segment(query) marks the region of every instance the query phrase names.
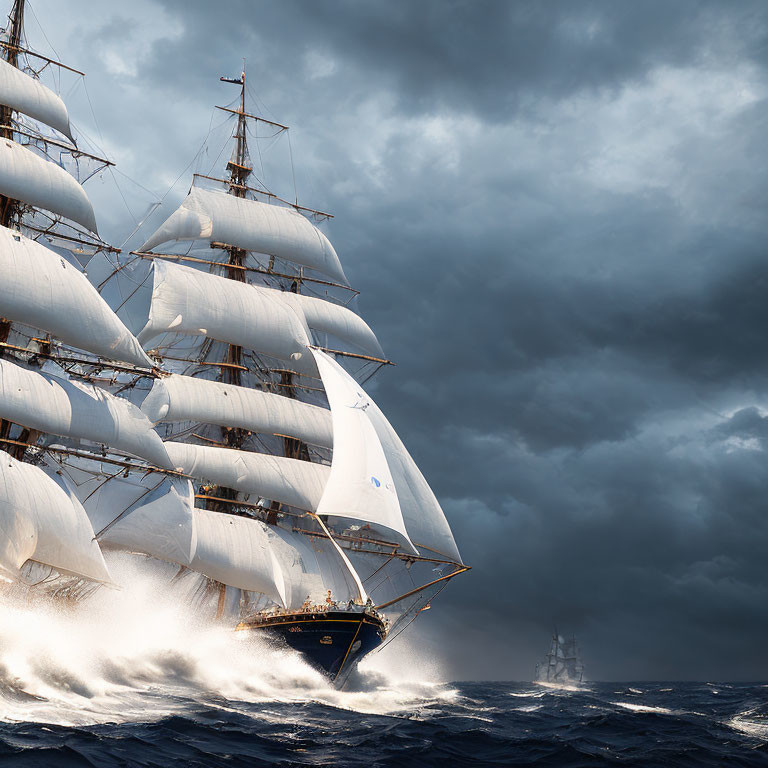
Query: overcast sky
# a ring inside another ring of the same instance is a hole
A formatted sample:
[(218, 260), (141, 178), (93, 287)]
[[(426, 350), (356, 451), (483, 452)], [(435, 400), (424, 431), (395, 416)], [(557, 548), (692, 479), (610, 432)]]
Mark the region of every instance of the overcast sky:
[[(397, 366), (379, 374), (375, 395), (440, 498), (470, 572), (453, 583), (419, 621), (423, 644), (445, 659), (445, 674), (452, 678), (529, 680), (554, 625), (577, 635), (592, 679), (765, 679), (768, 636), (768, 256), (767, 252), (768, 7), (764, 2), (436, 0), (273, 0), (137, 0), (118, 2), (30, 0), (49, 42), (28, 15), (29, 42), (84, 71), (96, 125), (81, 84), (62, 80), (75, 126), (93, 138), (143, 190), (117, 174), (128, 207), (112, 192), (109, 174), (88, 184), (104, 236), (122, 243), (152, 200), (166, 196), (166, 215), (188, 189), (193, 159), (210, 128), (222, 121), (212, 108), (237, 96), (218, 76), (238, 74), (246, 57), (253, 109), (289, 125), (300, 202), (336, 213), (328, 232), (352, 283), (361, 290), (360, 309)], [(292, 197), (289, 162), (267, 182)]]

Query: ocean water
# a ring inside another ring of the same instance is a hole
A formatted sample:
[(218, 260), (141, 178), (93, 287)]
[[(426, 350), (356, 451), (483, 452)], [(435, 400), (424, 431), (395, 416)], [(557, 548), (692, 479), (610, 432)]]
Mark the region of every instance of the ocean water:
[(577, 691), (551, 690), (528, 683), (448, 682), (437, 660), (425, 658), (414, 634), (366, 660), (346, 691), (337, 691), (290, 650), (279, 650), (248, 634), (197, 621), (177, 603), (137, 576), (128, 590), (104, 591), (76, 610), (0, 599), (0, 766), (366, 766), (644, 766), (768, 766), (768, 686), (714, 683), (591, 683)]

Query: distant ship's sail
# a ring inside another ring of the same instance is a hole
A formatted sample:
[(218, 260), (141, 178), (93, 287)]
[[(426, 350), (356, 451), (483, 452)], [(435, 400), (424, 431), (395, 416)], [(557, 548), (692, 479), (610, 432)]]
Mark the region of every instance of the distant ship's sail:
[(555, 631), (553, 635), (549, 653), (547, 655), (545, 663), (537, 665), (536, 676), (536, 681), (557, 685), (575, 685), (584, 681), (584, 667), (578, 649), (575, 638), (566, 639)]

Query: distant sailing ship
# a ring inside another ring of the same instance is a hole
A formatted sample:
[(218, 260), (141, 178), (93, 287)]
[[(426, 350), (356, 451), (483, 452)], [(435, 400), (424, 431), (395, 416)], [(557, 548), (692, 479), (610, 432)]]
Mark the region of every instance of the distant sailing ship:
[(580, 657), (575, 638), (566, 639), (556, 631), (553, 635), (549, 652), (544, 663), (537, 664), (535, 673), (534, 682), (559, 687), (568, 687), (577, 686), (583, 682), (584, 667)]
[(438, 501), (390, 424), (360, 385), (388, 363), (370, 326), (347, 306), (358, 294), (349, 285), (333, 246), (316, 225), (331, 216), (278, 198), (254, 175), (247, 138), (259, 125), (277, 136), (288, 128), (246, 111), (246, 77), (220, 79), (240, 86), (236, 105), (219, 107), (233, 123), (233, 147), (223, 175), (196, 174), (187, 197), (141, 248), (125, 256), (98, 237), (92, 205), (70, 171), (89, 161), (98, 170), (109, 162), (75, 147), (64, 103), (36, 77), (40, 68), (65, 66), (29, 50), (23, 39), (24, 0), (15, 0), (1, 44), (0, 107), (4, 140), (0, 141), (0, 258), (4, 278), (0, 285), (0, 574), (15, 585), (77, 600), (112, 580), (102, 551), (117, 550), (168, 572), (169, 586), (194, 609), (247, 632), (262, 632), (295, 648), (339, 685), (364, 655), (407, 627), (453, 577), (466, 570)]

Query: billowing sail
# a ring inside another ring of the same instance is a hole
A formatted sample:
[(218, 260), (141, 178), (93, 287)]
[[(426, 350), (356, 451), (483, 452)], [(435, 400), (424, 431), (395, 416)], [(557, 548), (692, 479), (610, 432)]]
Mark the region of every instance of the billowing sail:
[(352, 344), (371, 356), (382, 358), (384, 353), (373, 331), (361, 317), (348, 308), (322, 299), (289, 292), (283, 292), (280, 297), (304, 317), (307, 326), (314, 331), (328, 333)]
[(295, 367), (306, 354), (306, 346), (309, 342), (308, 334), (300, 318), (281, 299), (281, 295), (277, 291), (231, 280), (187, 267), (155, 259), (153, 289), (148, 321), (138, 336), (139, 340), (144, 343), (165, 332), (200, 335), (249, 348), (291, 363)]
[(370, 405), (369, 399), (357, 382), (333, 360), (321, 351), (312, 349), (331, 407), (334, 437), (333, 455), (330, 475), (317, 510), (318, 514), (353, 518), (382, 526), (400, 534), (413, 551), (417, 552), (410, 540), (403, 519), (394, 482), (378, 436), (366, 413)]
[(95, 216), (90, 202), (82, 186), (61, 167), (40, 157), (21, 145), (3, 137), (0, 141), (0, 194), (46, 210), (80, 224), (92, 232), (97, 232)]
[(0, 417), (42, 432), (105, 444), (116, 449), (144, 458), (162, 468), (171, 469), (171, 464), (162, 441), (140, 409), (124, 399), (112, 395), (98, 387), (29, 369), (0, 358)]
[(343, 601), (358, 599), (358, 588), (354, 578), (346, 567), (342, 565), (340, 557), (334, 545), (328, 539), (317, 536), (311, 537), (270, 525), (269, 530), (271, 547), (280, 566), (284, 578), (286, 607), (293, 610), (299, 609), (307, 598), (314, 604), (322, 603), (326, 597), (327, 591), (331, 591), (333, 599)]
[(286, 606), (285, 587), (281, 570), (270, 545), (270, 539), (266, 525), (260, 521), (195, 508), (193, 509), (196, 534), (196, 549), (190, 567), (226, 585), (242, 589), (261, 592), (282, 605)]
[(324, 234), (293, 208), (287, 208), (194, 187), (181, 205), (141, 247), (145, 251), (170, 241), (205, 239), (211, 242), (218, 242), (273, 256), (315, 269), (344, 284), (348, 284), (335, 250)]
[(105, 583), (111, 580), (98, 544), (93, 539), (94, 532), (82, 507), (74, 497), (38, 467), (18, 461), (0, 450), (0, 532), (0, 568), (13, 578), (17, 577), (19, 568), (28, 560), (33, 560), (53, 567), (62, 572)]
[(140, 408), (152, 422), (169, 422), (192, 421), (244, 429), (259, 433), (276, 434), (296, 438), (308, 443), (325, 447), (332, 447), (332, 429), (330, 412), (326, 409), (273, 393), (194, 377), (173, 374), (156, 380)]
[(405, 525), (411, 539), (417, 547), (422, 547), (457, 563), (462, 561), (449, 525), (435, 495), (399, 437), (378, 407), (372, 401), (366, 412), (382, 445), (394, 483)]
[(8, 106), (46, 124), (72, 140), (67, 108), (60, 97), (36, 79), (16, 68), (3, 59), (0, 59), (0, 103)]
[(136, 339), (98, 293), (83, 274), (57, 254), (34, 241), (0, 225), (0, 316), (13, 321), (29, 325), (51, 334), (64, 343), (109, 359), (122, 361), (149, 368), (153, 364)]
[(200, 446), (181, 442), (167, 441), (164, 445), (175, 467), (185, 474), (247, 493), (251, 493), (311, 512), (317, 509), (330, 469), (324, 465), (283, 457), (212, 446)]
[(137, 476), (132, 474), (105, 479), (82, 471), (78, 478), (80, 482), (77, 492), (102, 545), (145, 554), (189, 567), (196, 547), (193, 513), (194, 491), (188, 479), (153, 474)]

